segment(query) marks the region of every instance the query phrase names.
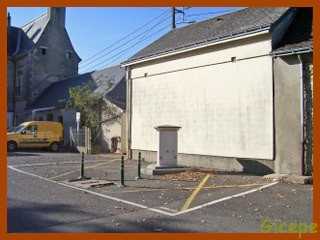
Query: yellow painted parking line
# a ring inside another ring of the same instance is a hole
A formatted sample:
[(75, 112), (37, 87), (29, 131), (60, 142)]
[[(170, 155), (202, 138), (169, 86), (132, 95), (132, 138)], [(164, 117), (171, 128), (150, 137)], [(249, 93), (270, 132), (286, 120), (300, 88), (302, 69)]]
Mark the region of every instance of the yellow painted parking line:
[[(117, 161), (120, 159), (116, 159), (106, 162), (94, 165), (95, 166), (84, 167), (84, 169), (90, 169), (105, 165), (107, 165), (112, 162)], [(79, 170), (74, 170), (72, 171), (66, 172), (59, 175), (48, 178), (48, 179), (52, 180), (60, 177), (68, 175), (75, 172), (79, 172)]]
[(174, 213), (155, 208), (150, 207), (123, 199), (104, 194), (74, 186), (61, 182), (54, 181), (44, 177), (31, 173), (18, 169), (8, 164), (8, 169), (16, 172), (22, 174), (35, 178), (52, 183), (68, 188), (78, 191), (83, 192), (102, 198), (129, 205), (135, 207), (162, 214), (170, 217), (174, 217), (186, 214), (218, 203), (243, 196), (271, 187), (279, 183), (278, 181), (267, 184), (257, 188), (251, 189), (247, 191), (238, 193), (230, 196), (225, 197), (208, 202), (186, 210)]
[(197, 187), (192, 193), (186, 201), (181, 209), (181, 211), (187, 210), (196, 196), (200, 191), (206, 183), (210, 176), (210, 174), (207, 174), (200, 183)]

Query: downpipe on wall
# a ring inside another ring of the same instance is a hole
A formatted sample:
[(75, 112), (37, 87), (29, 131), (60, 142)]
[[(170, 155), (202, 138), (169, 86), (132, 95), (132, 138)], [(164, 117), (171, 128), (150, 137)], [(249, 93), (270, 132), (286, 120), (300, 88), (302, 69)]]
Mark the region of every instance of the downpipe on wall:
[(300, 118), (300, 127), (301, 131), (300, 138), (301, 150), (302, 148), (301, 155), (301, 172), (303, 176), (305, 171), (304, 160), (304, 141), (305, 137), (304, 128), (304, 94), (303, 71), (303, 62), (301, 56), (302, 55), (297, 55), (298, 61), (299, 61), (300, 75), (299, 77), (300, 81), (300, 113), (301, 111)]

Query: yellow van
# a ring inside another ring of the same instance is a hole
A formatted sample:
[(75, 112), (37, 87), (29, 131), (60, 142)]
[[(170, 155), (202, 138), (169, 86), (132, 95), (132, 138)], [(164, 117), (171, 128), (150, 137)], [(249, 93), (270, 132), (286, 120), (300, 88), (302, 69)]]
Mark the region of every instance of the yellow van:
[(58, 151), (59, 147), (63, 140), (63, 128), (62, 124), (58, 122), (44, 121), (31, 121), (29, 122), (25, 122), (14, 128), (9, 130), (7, 134), (7, 151), (14, 151), (18, 148), (50, 148), (51, 151)]

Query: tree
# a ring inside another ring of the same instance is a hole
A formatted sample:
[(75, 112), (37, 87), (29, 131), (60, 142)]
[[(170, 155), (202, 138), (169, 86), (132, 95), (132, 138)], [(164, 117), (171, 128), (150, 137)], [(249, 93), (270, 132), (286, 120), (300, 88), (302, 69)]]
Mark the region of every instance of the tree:
[(74, 109), (81, 113), (81, 119), (80, 125), (85, 126), (91, 129), (92, 135), (92, 139), (96, 139), (96, 137), (99, 133), (101, 122), (101, 112), (110, 116), (115, 116), (116, 112), (115, 107), (110, 104), (108, 104), (103, 100), (103, 96), (96, 93), (92, 90), (88, 84), (86, 85), (79, 86), (69, 89), (69, 99), (66, 105), (68, 109), (69, 108)]

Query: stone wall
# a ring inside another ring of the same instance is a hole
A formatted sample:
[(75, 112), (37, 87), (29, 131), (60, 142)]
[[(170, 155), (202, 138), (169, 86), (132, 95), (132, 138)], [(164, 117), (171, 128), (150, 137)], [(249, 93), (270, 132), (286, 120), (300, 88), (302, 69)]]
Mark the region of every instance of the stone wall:
[[(32, 67), (32, 74), (31, 87), (32, 91), (30, 93), (29, 98), (33, 100), (42, 93), (44, 89), (45, 89), (53, 83), (74, 76), (78, 75), (78, 67), (79, 59), (74, 51), (65, 28), (62, 28), (53, 24), (49, 22), (42, 36), (37, 44), (37, 47), (33, 50), (32, 55), (31, 63)], [(46, 47), (46, 53), (44, 56), (41, 52), (41, 47)], [(71, 51), (71, 58), (69, 59), (67, 55)]]
[[(80, 59), (73, 47), (67, 32), (63, 24), (63, 21), (54, 21), (50, 20), (47, 24), (35, 46), (27, 53), (22, 55), (17, 56), (11, 61), (14, 61), (16, 66), (15, 73), (13, 71), (13, 62), (8, 61), (8, 93), (12, 91), (12, 94), (8, 94), (8, 107), (14, 108), (12, 96), (13, 94), (13, 82), (16, 81), (16, 86), (20, 85), (20, 93), (15, 99), (16, 125), (26, 120), (29, 114), (26, 110), (26, 106), (34, 100), (48, 87), (55, 82), (60, 81), (78, 74), (78, 66)], [(45, 48), (45, 53), (41, 50)]]
[(304, 175), (312, 175), (313, 163), (313, 68), (312, 55), (304, 57), (303, 71), (304, 89), (304, 139), (305, 137), (304, 144)]

